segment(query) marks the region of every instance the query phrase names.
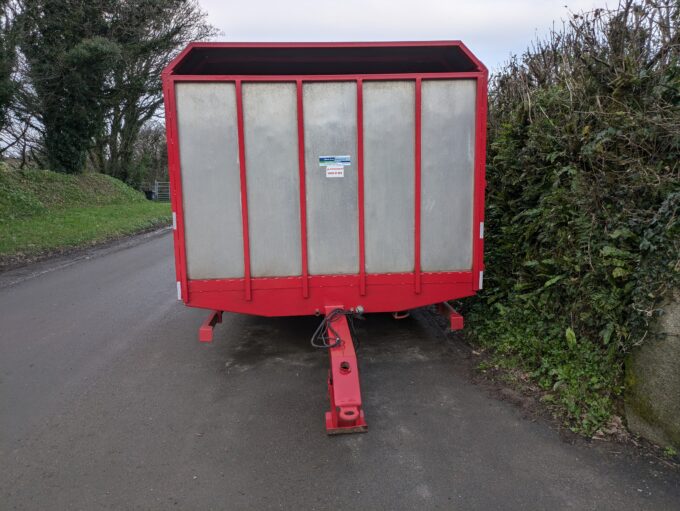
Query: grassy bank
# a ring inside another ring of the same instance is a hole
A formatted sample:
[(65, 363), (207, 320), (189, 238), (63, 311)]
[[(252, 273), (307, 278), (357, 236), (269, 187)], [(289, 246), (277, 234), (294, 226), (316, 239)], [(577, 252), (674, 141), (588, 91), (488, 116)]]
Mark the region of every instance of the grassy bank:
[(0, 267), (49, 254), (94, 244), (169, 223), (170, 219), (170, 208), (168, 204), (147, 201), (141, 193), (113, 178), (100, 174), (66, 175), (45, 171), (0, 171)]

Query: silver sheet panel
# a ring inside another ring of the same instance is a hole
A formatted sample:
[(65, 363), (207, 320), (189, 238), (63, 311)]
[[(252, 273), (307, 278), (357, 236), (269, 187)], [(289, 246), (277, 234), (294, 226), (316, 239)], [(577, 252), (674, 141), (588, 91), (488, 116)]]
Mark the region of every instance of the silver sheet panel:
[[(356, 123), (356, 82), (327, 82), (323, 83), (307, 83), (303, 85), (303, 97), (307, 207), (308, 264), (310, 274), (341, 274), (358, 273), (358, 187), (356, 157), (357, 128)], [(319, 156), (351, 155), (351, 165), (344, 167), (344, 178), (327, 178), (324, 167), (319, 166)]]
[(414, 159), (415, 129), (415, 81), (399, 81), (389, 82), (379, 81), (375, 82), (364, 82), (363, 88), (365, 239), (366, 271), (370, 273), (406, 272), (414, 270), (414, 205), (415, 163)]
[(297, 133), (297, 91), (295, 83), (248, 83), (243, 85), (244, 122), (250, 243), (251, 274), (255, 277), (268, 276), (289, 276), (301, 274), (298, 140)]
[(422, 131), (421, 266), (423, 271), (440, 271), (469, 270), (472, 265), (472, 240), (475, 127), (475, 108), (476, 84), (474, 80), (422, 80)]
[(244, 277), (242, 225), (236, 115), (235, 85), (226, 83), (177, 83), (176, 90), (180, 158), (182, 182), (186, 250), (188, 278), (195, 279), (227, 278)]

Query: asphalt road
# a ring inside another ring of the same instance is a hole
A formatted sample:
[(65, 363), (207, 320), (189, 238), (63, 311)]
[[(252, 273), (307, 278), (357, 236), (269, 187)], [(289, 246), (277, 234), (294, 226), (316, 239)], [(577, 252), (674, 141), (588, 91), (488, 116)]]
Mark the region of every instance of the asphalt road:
[(327, 437), (324, 430), (326, 355), (309, 347), (308, 338), (317, 324), (318, 318), (269, 319), (226, 314), (211, 345), (200, 345), (195, 338), (205, 312), (186, 308), (176, 301), (170, 237), (167, 233), (71, 263), (52, 263), (30, 270), (41, 274), (17, 283), (27, 272), (15, 272), (0, 278), (0, 370), (0, 509), (46, 510), (151, 509), (321, 509), (344, 510), (451, 509), (510, 510), (514, 509), (641, 510), (680, 509), (679, 474), (615, 444), (566, 443), (548, 424), (523, 418), (520, 408), (494, 398), (486, 389), (470, 382), (462, 359), (469, 354), (453, 337), (442, 334), (427, 311), (398, 322), (387, 315), (371, 316), (360, 325), (362, 385), (369, 430), (368, 434)]

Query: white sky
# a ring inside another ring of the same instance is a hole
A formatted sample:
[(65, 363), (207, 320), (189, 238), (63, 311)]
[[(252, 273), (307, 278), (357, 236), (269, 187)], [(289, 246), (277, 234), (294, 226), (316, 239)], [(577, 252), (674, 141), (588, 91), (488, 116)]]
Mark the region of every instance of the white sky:
[(470, 1), (448, 0), (249, 0), (198, 0), (209, 15), (209, 21), (224, 33), (216, 39), (222, 41), (347, 41), (460, 39), (493, 71), (513, 53), (521, 53), (535, 36), (547, 33), (554, 21), (558, 26), (571, 13), (605, 6), (607, 0), (480, 0)]

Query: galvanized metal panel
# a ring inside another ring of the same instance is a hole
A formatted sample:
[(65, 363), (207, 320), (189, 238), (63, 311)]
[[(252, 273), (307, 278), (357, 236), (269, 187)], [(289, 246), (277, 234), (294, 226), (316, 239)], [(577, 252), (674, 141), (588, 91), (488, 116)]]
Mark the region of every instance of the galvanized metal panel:
[(235, 89), (234, 83), (177, 83), (176, 88), (177, 116), (183, 200), (185, 239), (188, 277), (192, 279), (231, 278), (244, 276), (242, 221), (241, 212)]
[[(306, 172), (308, 261), (310, 274), (339, 274), (358, 273), (358, 185), (356, 159), (357, 127), (356, 116), (356, 84), (352, 82), (316, 82), (303, 84), (303, 98)], [(351, 155), (351, 165), (344, 167), (344, 177), (336, 178), (326, 177), (325, 168), (319, 165), (319, 156)]]
[(475, 110), (476, 84), (474, 80), (422, 80), (422, 135), (421, 266), (423, 271), (438, 271), (469, 270), (472, 266), (472, 233), (475, 135)]
[(414, 270), (414, 230), (415, 220), (414, 207), (415, 163), (414, 156), (415, 134), (415, 81), (378, 81), (363, 83), (364, 181), (365, 255), (366, 271), (370, 273), (406, 272)]
[(295, 83), (245, 83), (243, 87), (243, 102), (248, 204), (251, 274), (255, 277), (301, 275), (301, 269), (298, 142), (297, 133), (297, 89)]

